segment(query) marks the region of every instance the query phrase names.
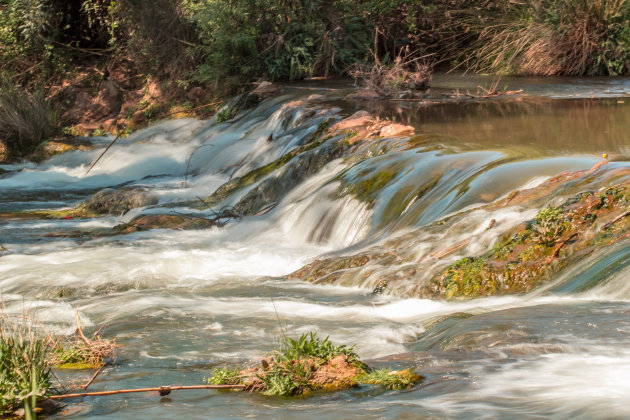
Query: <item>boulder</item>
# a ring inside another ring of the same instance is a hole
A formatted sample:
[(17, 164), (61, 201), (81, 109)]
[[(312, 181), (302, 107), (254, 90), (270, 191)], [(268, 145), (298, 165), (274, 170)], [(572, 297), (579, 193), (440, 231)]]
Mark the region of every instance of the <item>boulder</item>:
[(134, 208), (157, 204), (158, 198), (146, 190), (141, 188), (135, 188), (113, 189), (108, 188), (100, 191), (87, 200), (79, 204), (78, 208), (101, 215), (122, 215)]

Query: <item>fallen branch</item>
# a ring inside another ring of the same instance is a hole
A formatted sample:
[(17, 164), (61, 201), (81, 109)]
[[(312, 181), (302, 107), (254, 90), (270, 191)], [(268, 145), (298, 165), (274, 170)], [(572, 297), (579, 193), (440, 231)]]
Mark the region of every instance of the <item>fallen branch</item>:
[(84, 397), (89, 396), (103, 396), (130, 393), (153, 392), (159, 392), (161, 396), (169, 395), (171, 391), (176, 390), (210, 389), (244, 389), (246, 385), (195, 385), (193, 386), (163, 386), (156, 388), (149, 388), (129, 389), (93, 392), (76, 393), (50, 396), (48, 398), (53, 400)]
[(551, 261), (552, 260), (557, 257), (558, 254), (560, 250), (568, 241), (577, 236), (578, 236), (579, 232), (575, 232), (564, 240), (555, 248), (550, 257)]
[(612, 225), (623, 218), (630, 215), (630, 210), (628, 210), (615, 218), (611, 221), (603, 225), (601, 229), (599, 230), (603, 230)]
[(81, 386), (82, 389), (87, 389), (93, 382), (103, 369), (105, 365), (102, 365), (94, 374), (87, 383)]
[(87, 176), (92, 169), (115, 143), (121, 136), (124, 131), (122, 129), (114, 139), (101, 154), (92, 164), (89, 168), (83, 176)]
[(610, 243), (609, 245), (611, 245), (624, 238), (630, 236), (630, 232), (628, 232), (620, 236)]

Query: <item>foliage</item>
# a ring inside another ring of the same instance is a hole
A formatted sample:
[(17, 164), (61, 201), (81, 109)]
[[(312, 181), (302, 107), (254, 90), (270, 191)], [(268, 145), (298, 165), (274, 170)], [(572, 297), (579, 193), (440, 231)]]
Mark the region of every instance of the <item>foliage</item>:
[(241, 369), (239, 368), (235, 368), (231, 369), (226, 367), (224, 368), (218, 368), (213, 370), (211, 377), (206, 379), (205, 382), (212, 385), (231, 385), (238, 384), (242, 383), (242, 378), (240, 373)]
[(232, 109), (228, 107), (227, 107), (217, 112), (216, 117), (216, 121), (219, 123), (224, 122), (228, 120), (232, 117)]
[(393, 371), (386, 369), (376, 369), (365, 373), (357, 377), (357, 381), (361, 383), (379, 385), (391, 390), (399, 390), (409, 388), (419, 381), (420, 377), (409, 369), (401, 371)]
[(9, 156), (23, 156), (35, 150), (38, 145), (47, 139), (52, 132), (54, 119), (53, 111), (49, 102), (45, 98), (43, 91), (39, 90), (32, 93), (21, 87), (14, 84), (7, 80), (0, 79), (0, 141), (4, 142), (7, 148)]
[(507, 2), (493, 13), (488, 13), (482, 16), (472, 15), (465, 19), (473, 33), (478, 34), (478, 38), (467, 51), (467, 64), (477, 71), (548, 75), (617, 75), (630, 73), (630, 26), (627, 21), (630, 14), (630, 0), (574, 0), (554, 1), (528, 0), (521, 2)]
[[(34, 332), (30, 323), (26, 321), (16, 321), (3, 314), (0, 318), (0, 415), (11, 413), (24, 404), (28, 404), (35, 401), (34, 397), (46, 394), (51, 387), (51, 372), (48, 362), (49, 348), (46, 342)], [(33, 397), (29, 400), (25, 400), (27, 396)]]
[(283, 345), (276, 357), (278, 361), (284, 361), (299, 360), (307, 358), (311, 358), (329, 360), (336, 356), (342, 355), (347, 356), (352, 359), (356, 359), (357, 355), (353, 352), (354, 346), (348, 348), (344, 345), (336, 346), (327, 337), (322, 341), (318, 338), (316, 333), (312, 332), (307, 334), (303, 334), (296, 340), (290, 337), (286, 337)]
[(532, 233), (534, 241), (541, 245), (548, 246), (552, 246), (564, 232), (566, 229), (562, 210), (558, 208), (549, 206), (542, 209), (535, 218), (533, 227), (532, 228)]
[(351, 63), (365, 57), (367, 39), (369, 31), (365, 23), (353, 12), (350, 1), (316, 0), (281, 1), (273, 0), (237, 0), (229, 2), (217, 0), (187, 2), (187, 8), (197, 25), (201, 46), (195, 51), (204, 57), (203, 62), (195, 72), (195, 77), (201, 81), (212, 82), (232, 78), (236, 81), (245, 81), (264, 74), (272, 80), (292, 80), (319, 74), (341, 73)]
[(312, 376), (311, 366), (308, 362), (304, 362), (297, 360), (282, 364), (274, 364), (269, 371), (258, 377), (262, 380), (265, 389), (264, 394), (268, 395), (289, 396), (302, 394), (311, 387), (309, 381)]

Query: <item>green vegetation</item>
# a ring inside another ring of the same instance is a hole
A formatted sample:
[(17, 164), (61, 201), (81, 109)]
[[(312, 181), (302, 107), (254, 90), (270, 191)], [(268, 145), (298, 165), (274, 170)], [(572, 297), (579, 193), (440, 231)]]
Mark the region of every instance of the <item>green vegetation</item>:
[(420, 377), (409, 369), (401, 371), (393, 371), (386, 369), (376, 369), (358, 376), (357, 381), (361, 383), (379, 385), (391, 390), (397, 390), (409, 388), (419, 381)]
[(242, 378), (240, 374), (241, 369), (237, 368), (230, 369), (231, 368), (225, 368), (220, 368), (213, 370), (211, 377), (205, 380), (208, 384), (215, 385), (233, 385), (242, 383)]
[(342, 355), (347, 357), (351, 360), (356, 360), (357, 356), (353, 351), (354, 346), (348, 348), (344, 345), (336, 346), (327, 337), (322, 341), (318, 338), (316, 333), (312, 332), (308, 334), (304, 334), (297, 340), (287, 337), (280, 352), (276, 352), (276, 360), (283, 362), (287, 362), (293, 360), (300, 360), (306, 358), (311, 358), (329, 360), (336, 356)]
[(0, 416), (10, 414), (23, 405), (28, 413), (35, 408), (36, 398), (47, 394), (51, 388), (51, 369), (48, 362), (50, 349), (46, 341), (34, 332), (31, 325), (26, 321), (21, 322), (10, 319), (3, 314), (0, 318), (1, 323), (0, 328)]
[[(52, 109), (58, 110), (60, 115), (77, 100), (77, 91), (65, 90), (64, 86), (87, 88), (97, 94), (104, 81), (113, 81), (120, 94), (143, 88), (145, 94), (158, 91), (159, 105), (145, 98), (126, 107), (127, 127), (136, 127), (139, 121), (167, 115), (168, 106), (206, 104), (204, 115), (217, 110), (212, 101), (245, 90), (253, 80), (288, 81), (314, 76), (356, 76), (381, 93), (396, 89), (422, 89), (427, 86), (431, 69), (438, 65), (483, 72), (510, 74), (568, 75), (630, 75), (630, 0), (527, 0), (516, 2), (465, 1), (343, 0), (157, 0), (150, 2), (123, 0), (79, 0), (70, 2), (37, 0), (0, 0), (0, 96), (0, 138), (12, 156), (25, 156), (50, 135), (56, 124)], [(233, 114), (227, 108), (216, 117), (219, 122), (228, 120)], [(113, 100), (109, 104), (117, 110), (121, 105)], [(104, 129), (114, 131), (120, 128), (110, 124)], [(144, 114), (132, 117), (140, 109)]]
[(288, 396), (302, 395), (314, 390), (334, 390), (354, 387), (361, 383), (379, 385), (389, 389), (405, 389), (420, 381), (420, 377), (410, 370), (392, 371), (386, 369), (372, 370), (359, 360), (352, 347), (334, 345), (328, 339), (320, 340), (315, 333), (307, 333), (297, 339), (285, 338), (280, 349), (261, 361), (260, 367), (241, 369), (220, 368), (214, 370), (211, 378), (205, 380), (208, 384), (221, 385), (245, 385), (246, 390), (263, 392), (265, 395)]

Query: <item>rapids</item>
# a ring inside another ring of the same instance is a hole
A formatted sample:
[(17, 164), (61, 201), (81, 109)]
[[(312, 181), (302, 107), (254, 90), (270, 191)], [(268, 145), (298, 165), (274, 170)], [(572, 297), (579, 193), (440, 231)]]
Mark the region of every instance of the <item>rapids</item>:
[[(287, 279), (287, 275), (322, 256), (346, 255), (417, 229), (419, 238), (411, 244), (420, 256), (434, 242), (447, 249), (496, 220), (504, 230), (486, 232), (466, 247), (472, 255), (492, 247), (502, 231), (532, 218), (538, 209), (517, 205), (489, 214), (474, 209), (524, 187), (534, 187), (560, 172), (590, 169), (607, 152), (611, 167), (630, 167), (630, 79), (514, 79), (505, 81), (513, 89), (522, 88), (530, 95), (519, 99), (454, 102), (439, 99), (453, 88), (472, 90), (489, 79), (441, 75), (433, 81), (434, 103), (358, 103), (342, 100), (351, 89), (339, 82), (289, 85), (282, 96), (268, 100), (224, 123), (186, 119), (167, 121), (122, 138), (87, 175), (86, 170), (112, 139), (94, 138), (95, 149), (57, 155), (37, 165), (28, 161), (0, 167), (0, 214), (72, 207), (105, 187), (144, 187), (158, 197), (157, 204), (120, 214), (87, 219), (0, 217), (0, 288), (6, 312), (27, 311), (53, 332), (72, 334), (77, 309), (86, 329), (102, 328), (101, 334), (120, 343), (116, 364), (107, 367), (90, 389), (95, 390), (201, 383), (216, 365), (247, 362), (275, 348), (285, 328), (292, 337), (313, 330), (339, 344), (354, 344), (360, 357), (376, 367), (413, 368), (426, 378), (421, 384), (403, 392), (367, 387), (297, 399), (282, 399), (237, 392), (181, 391), (164, 398), (146, 395), (87, 398), (69, 403), (69, 417), (125, 419), (144, 418), (301, 418), (305, 419), (370, 418), (629, 418), (630, 385), (630, 285), (630, 242), (623, 241), (586, 257), (532, 293), (458, 301), (431, 301), (399, 293), (375, 295), (368, 280), (346, 285), (321, 285)], [(382, 138), (358, 155), (331, 160), (264, 211), (205, 230), (150, 230), (121, 235), (103, 234), (139, 215), (157, 213), (192, 214), (202, 218), (235, 204), (257, 185), (253, 183), (210, 209), (201, 202), (226, 182), (272, 162), (307, 142), (324, 121), (341, 119), (360, 109), (416, 127), (413, 138)], [(460, 224), (447, 233), (423, 228), (461, 211), (470, 211)], [(323, 99), (286, 106), (293, 101), (304, 100), (313, 93), (323, 94)], [(377, 189), (370, 181), (374, 174), (384, 174)], [(604, 188), (610, 180), (603, 177), (592, 182)]]

